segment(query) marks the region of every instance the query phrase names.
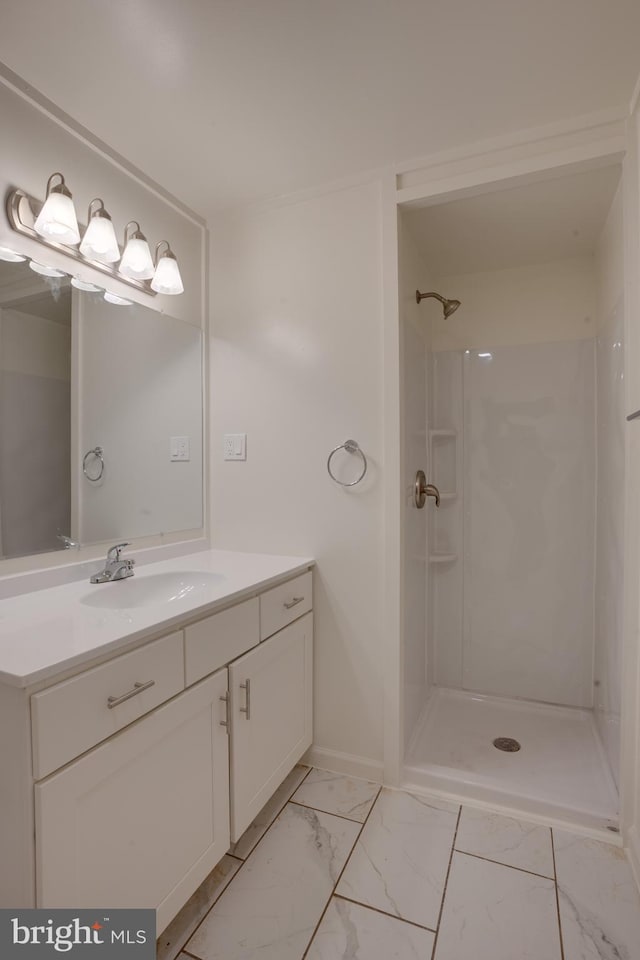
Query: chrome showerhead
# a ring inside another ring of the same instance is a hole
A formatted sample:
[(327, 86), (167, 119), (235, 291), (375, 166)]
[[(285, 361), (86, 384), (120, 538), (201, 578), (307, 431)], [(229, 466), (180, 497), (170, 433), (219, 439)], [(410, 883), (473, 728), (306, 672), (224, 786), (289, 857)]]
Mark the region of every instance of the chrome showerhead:
[(443, 310), (445, 319), (447, 318), (457, 310), (460, 305), (460, 301), (456, 299), (445, 299), (443, 303)]
[(453, 299), (447, 299), (435, 292), (431, 292), (421, 293), (416, 289), (416, 301), (419, 305), (422, 299), (431, 297), (440, 301), (443, 306), (444, 319), (446, 319), (450, 316), (457, 310), (461, 303), (459, 300)]

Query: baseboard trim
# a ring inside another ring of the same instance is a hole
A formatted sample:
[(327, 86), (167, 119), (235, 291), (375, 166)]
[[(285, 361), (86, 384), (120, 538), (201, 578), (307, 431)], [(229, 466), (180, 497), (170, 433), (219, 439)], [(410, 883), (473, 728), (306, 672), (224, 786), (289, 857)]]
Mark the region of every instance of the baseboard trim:
[(626, 832), (625, 841), (625, 847), (638, 889), (640, 890), (640, 837), (637, 827), (634, 826)]
[(312, 745), (300, 762), (306, 764), (330, 771), (380, 783), (383, 781), (383, 764), (366, 758)]

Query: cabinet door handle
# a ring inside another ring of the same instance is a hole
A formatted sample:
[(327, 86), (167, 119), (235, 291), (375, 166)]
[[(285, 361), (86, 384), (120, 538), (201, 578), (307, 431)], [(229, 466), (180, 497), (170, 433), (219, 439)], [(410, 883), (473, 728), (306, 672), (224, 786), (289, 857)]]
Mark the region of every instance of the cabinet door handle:
[(229, 731), (229, 693), (227, 690), (225, 694), (219, 697), (219, 700), (225, 703), (225, 719), (220, 721), (220, 725), (226, 728), (228, 735)]
[(240, 688), (246, 690), (246, 703), (245, 707), (240, 707), (240, 712), (244, 712), (246, 715), (246, 719), (249, 720), (250, 718), (250, 679), (247, 679), (245, 682), (240, 684)]
[(107, 707), (111, 709), (150, 688), (155, 685), (155, 680), (151, 680), (144, 683), (135, 682), (133, 689), (118, 697), (109, 696), (107, 700)]
[(292, 608), (298, 604), (304, 601), (304, 596), (298, 597), (294, 597), (290, 602), (284, 602), (284, 607), (288, 610)]

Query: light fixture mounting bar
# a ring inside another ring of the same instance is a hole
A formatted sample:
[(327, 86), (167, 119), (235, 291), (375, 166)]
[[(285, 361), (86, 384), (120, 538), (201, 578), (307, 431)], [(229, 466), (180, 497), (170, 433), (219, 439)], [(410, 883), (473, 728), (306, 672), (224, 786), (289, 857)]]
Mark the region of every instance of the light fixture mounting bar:
[(123, 284), (127, 285), (143, 292), (150, 296), (155, 297), (156, 293), (150, 286), (149, 282), (129, 278), (122, 275), (108, 264), (84, 257), (79, 251), (68, 246), (40, 236), (35, 230), (24, 218), (24, 204), (26, 203), (31, 217), (35, 218), (44, 204), (20, 189), (16, 188), (9, 192), (6, 203), (6, 211), (9, 222), (12, 229), (22, 235), (26, 236), (44, 246), (57, 251), (77, 262), (91, 267)]

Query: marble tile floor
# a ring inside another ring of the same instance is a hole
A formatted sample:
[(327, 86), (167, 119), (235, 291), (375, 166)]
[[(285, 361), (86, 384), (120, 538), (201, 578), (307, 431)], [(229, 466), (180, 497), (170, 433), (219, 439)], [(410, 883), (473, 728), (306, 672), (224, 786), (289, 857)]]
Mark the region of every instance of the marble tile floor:
[(422, 960), (640, 960), (640, 897), (623, 852), (619, 847), (467, 806), (383, 788), (374, 783), (297, 766), (248, 830), (158, 940), (158, 960)]

